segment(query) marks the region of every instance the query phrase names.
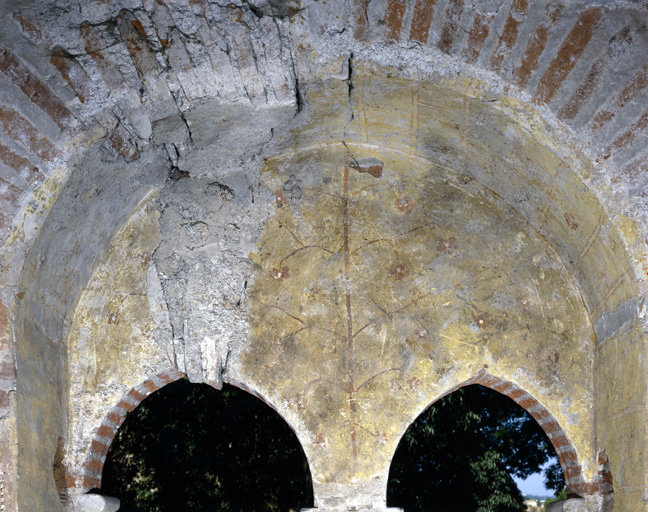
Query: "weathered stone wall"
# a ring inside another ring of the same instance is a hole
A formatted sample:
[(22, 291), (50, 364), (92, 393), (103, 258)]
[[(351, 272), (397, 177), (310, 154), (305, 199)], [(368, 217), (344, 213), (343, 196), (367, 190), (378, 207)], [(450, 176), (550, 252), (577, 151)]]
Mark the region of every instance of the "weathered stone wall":
[[(645, 169), (648, 147), (648, 14), (642, 2), (465, 2), (461, 0), (216, 1), (198, 0), (68, 2), (0, 1), (0, 181), (0, 320), (0, 416), (6, 510), (56, 510), (59, 492), (78, 493), (94, 485), (106, 442), (106, 418), (123, 397), (133, 406), (168, 372), (219, 386), (224, 379), (257, 393), (285, 416), (300, 438), (312, 463), (320, 509), (366, 505), (384, 507), (384, 482), (391, 452), (407, 423), (438, 396), (473, 379), (486, 364), (503, 392), (513, 390), (526, 408), (542, 407), (574, 489), (584, 493), (601, 491), (598, 452), (608, 453), (617, 510), (642, 510), (647, 478), (645, 300), (647, 274)], [(402, 409), (387, 419), (378, 410), (398, 395)], [(364, 256), (352, 244), (379, 239)], [(368, 448), (381, 454), (374, 466), (362, 456)], [(333, 411), (326, 420), (317, 420), (320, 405)]]

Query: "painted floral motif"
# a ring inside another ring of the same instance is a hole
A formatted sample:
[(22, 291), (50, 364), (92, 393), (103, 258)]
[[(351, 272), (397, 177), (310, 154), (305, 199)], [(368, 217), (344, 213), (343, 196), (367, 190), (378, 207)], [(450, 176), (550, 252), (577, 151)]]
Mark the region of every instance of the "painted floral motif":
[(396, 207), (402, 212), (406, 213), (410, 212), (414, 209), (415, 205), (409, 196), (405, 196), (397, 199), (395, 203)]
[(439, 240), (437, 246), (437, 251), (441, 253), (448, 254), (453, 254), (457, 250), (458, 246), (457, 241), (455, 237), (450, 237), (448, 238)]
[(473, 315), (473, 320), (475, 324), (479, 329), (483, 329), (487, 328), (490, 324), (490, 322), (486, 314), (478, 314), (477, 315)]
[(277, 281), (281, 281), (289, 277), (290, 275), (289, 271), (289, 267), (285, 266), (278, 268), (273, 268), (272, 270), (271, 277), (272, 279)]
[(282, 207), (283, 206), (288, 202), (285, 197), (284, 193), (280, 190), (276, 190), (275, 193), (275, 203), (278, 208)]
[(119, 323), (120, 317), (120, 316), (118, 311), (109, 311), (107, 321), (108, 324), (112, 324), (114, 325)]
[(411, 377), (407, 382), (408, 384), (410, 389), (413, 390), (419, 387), (420, 383), (421, 383), (420, 379), (415, 377)]
[(392, 264), (389, 270), (389, 274), (393, 276), (395, 279), (400, 280), (407, 276), (409, 274), (408, 270), (404, 264), (396, 262)]

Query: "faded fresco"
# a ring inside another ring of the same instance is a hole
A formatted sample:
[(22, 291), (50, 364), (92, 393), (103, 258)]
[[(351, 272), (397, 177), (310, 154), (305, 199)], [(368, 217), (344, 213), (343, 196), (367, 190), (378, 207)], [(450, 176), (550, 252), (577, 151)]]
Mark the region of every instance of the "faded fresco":
[[(340, 142), (269, 160), (262, 177), (265, 187), (274, 192), (275, 216), (268, 222), (252, 257), (256, 269), (248, 295), (250, 334), (240, 362), (250, 385), (300, 421), (300, 430), (308, 432), (306, 444), (316, 482), (349, 482), (369, 479), (388, 466), (391, 455), (407, 425), (440, 394), (486, 367), (490, 373), (509, 378), (543, 401), (561, 422), (584, 434), (591, 430), (588, 398), (592, 391), (592, 337), (582, 302), (561, 261), (515, 211), (466, 175), (457, 175), (425, 160), (372, 147)], [(586, 459), (593, 448), (576, 434), (574, 441)]]

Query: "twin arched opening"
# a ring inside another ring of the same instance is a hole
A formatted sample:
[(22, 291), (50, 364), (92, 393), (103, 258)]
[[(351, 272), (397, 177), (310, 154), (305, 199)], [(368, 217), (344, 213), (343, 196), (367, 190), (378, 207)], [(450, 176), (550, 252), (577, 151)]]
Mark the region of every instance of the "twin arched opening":
[[(186, 505), (193, 502), (191, 510), (201, 510), (202, 503), (212, 502), (210, 510), (222, 510), (214, 507), (217, 501), (228, 510), (295, 510), (313, 505), (313, 489), (308, 462), (294, 432), (274, 410), (247, 392), (231, 387), (219, 392), (208, 386), (189, 383), (180, 372), (161, 374), (132, 389), (108, 414), (95, 434), (85, 468), (84, 490), (98, 489), (107, 494), (120, 496), (123, 502), (122, 510), (130, 510), (137, 500), (141, 503), (158, 500), (177, 508), (176, 500)], [(575, 450), (554, 418), (537, 400), (511, 382), (503, 381), (482, 371), (471, 379), (453, 388), (447, 395), (461, 387), (479, 384), (510, 398), (533, 417), (552, 444), (563, 471), (569, 494), (582, 494), (593, 491), (584, 481)], [(426, 413), (422, 413), (402, 438), (391, 465), (388, 501), (399, 494), (394, 489), (394, 478), (405, 438)], [(196, 484), (183, 491), (178, 479), (183, 475), (192, 475)], [(144, 450), (134, 464), (131, 452), (138, 446)], [(213, 493), (205, 493), (199, 481), (201, 477)], [(147, 486), (155, 492), (146, 496), (140, 491)]]

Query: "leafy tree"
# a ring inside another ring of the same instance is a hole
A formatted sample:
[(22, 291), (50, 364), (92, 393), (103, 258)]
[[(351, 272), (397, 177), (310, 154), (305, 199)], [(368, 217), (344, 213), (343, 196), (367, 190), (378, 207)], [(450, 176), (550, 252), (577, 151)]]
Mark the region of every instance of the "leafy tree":
[[(426, 410), (409, 428), (398, 447), (391, 466), (388, 487), (388, 505), (403, 507), (406, 511), (465, 512), (523, 512), (522, 497), (512, 476), (524, 478), (538, 471), (555, 454), (548, 438), (534, 419), (513, 401), (505, 396), (481, 386), (476, 385), (463, 388), (443, 398)], [(545, 484), (557, 491), (565, 485), (557, 459), (545, 472)]]
[(120, 498), (122, 504), (119, 512), (198, 512), (253, 511), (286, 512), (313, 505), (311, 477), (305, 456), (294, 433), (276, 412), (248, 393), (226, 386), (220, 392), (206, 385), (191, 384), (186, 380), (180, 380), (163, 388), (149, 397), (127, 417), (111, 445), (103, 473), (103, 491)]

